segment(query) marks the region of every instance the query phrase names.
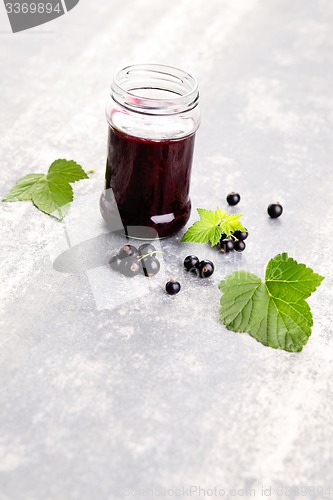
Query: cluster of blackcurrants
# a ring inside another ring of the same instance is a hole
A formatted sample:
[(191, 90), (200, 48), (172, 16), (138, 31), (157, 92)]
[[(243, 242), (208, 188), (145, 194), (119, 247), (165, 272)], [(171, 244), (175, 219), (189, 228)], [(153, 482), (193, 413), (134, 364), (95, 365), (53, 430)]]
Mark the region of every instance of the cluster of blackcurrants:
[(128, 277), (133, 277), (139, 274), (143, 274), (147, 277), (151, 277), (157, 274), (160, 269), (160, 263), (155, 254), (158, 252), (152, 244), (142, 244), (138, 249), (134, 246), (129, 244), (122, 247), (116, 255), (112, 256), (109, 262), (110, 267), (115, 270)]
[[(278, 202), (276, 203), (270, 204), (267, 208), (267, 212), (270, 217), (272, 218), (276, 218), (280, 217), (283, 211), (283, 209), (282, 205)], [(230, 206), (234, 206), (238, 204), (239, 203), (241, 198), (239, 194), (240, 193), (232, 192), (228, 194), (226, 198), (227, 202)]]
[(236, 231), (231, 234), (228, 238), (226, 234), (222, 234), (221, 238), (217, 246), (221, 253), (229, 253), (235, 250), (238, 252), (244, 251), (246, 247), (244, 240), (248, 237), (248, 231)]
[[(199, 261), (198, 256), (190, 255), (185, 258), (184, 263), (185, 268), (188, 272), (192, 272), (198, 274), (202, 278), (207, 278), (214, 273), (214, 265), (210, 260), (205, 260)], [(166, 292), (170, 295), (175, 295), (180, 292), (181, 287), (180, 283), (172, 279), (165, 285)]]
[[(214, 272), (214, 264), (209, 260), (204, 260), (200, 261), (198, 257), (193, 255), (188, 255), (184, 260), (184, 267), (188, 272), (192, 272), (198, 274), (202, 278), (207, 278), (211, 276)], [(165, 285), (166, 292), (170, 295), (174, 295), (180, 292), (181, 287), (180, 283), (172, 279)]]
[(193, 255), (190, 255), (185, 258), (184, 262), (184, 266), (187, 271), (191, 272), (196, 273), (202, 278), (207, 278), (211, 276), (214, 272), (214, 264), (209, 260), (204, 260), (200, 261), (198, 257)]
[[(119, 272), (125, 276), (129, 277), (133, 277), (143, 273), (147, 277), (151, 277), (157, 274), (160, 269), (160, 263), (156, 256), (157, 251), (153, 245), (146, 243), (148, 244), (143, 244), (137, 249), (135, 246), (128, 244), (122, 247), (117, 254), (111, 257), (109, 264), (112, 269)], [(180, 291), (181, 287), (180, 283), (172, 279), (171, 279), (166, 283), (165, 290), (170, 295), (175, 295)]]

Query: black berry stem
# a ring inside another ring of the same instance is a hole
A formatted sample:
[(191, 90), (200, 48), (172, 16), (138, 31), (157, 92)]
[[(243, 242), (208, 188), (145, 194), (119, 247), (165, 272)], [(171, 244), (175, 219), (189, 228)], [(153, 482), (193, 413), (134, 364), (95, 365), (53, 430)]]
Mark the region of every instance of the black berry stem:
[(152, 254), (160, 253), (165, 254), (163, 253), (165, 252), (156, 250), (154, 251), (153, 251), (147, 254), (143, 255), (142, 255), (136, 259), (139, 261), (140, 261), (146, 258), (147, 257), (154, 255)]

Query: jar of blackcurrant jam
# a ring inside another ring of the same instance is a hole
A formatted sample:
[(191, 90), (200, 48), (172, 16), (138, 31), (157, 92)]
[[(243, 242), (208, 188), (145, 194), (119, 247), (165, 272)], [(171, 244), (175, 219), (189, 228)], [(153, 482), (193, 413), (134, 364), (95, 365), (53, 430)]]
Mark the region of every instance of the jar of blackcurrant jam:
[(117, 73), (111, 87), (111, 93), (106, 112), (109, 127), (105, 190), (102, 194), (100, 204), (103, 217), (110, 227), (115, 227), (114, 221), (120, 217), (126, 234), (133, 237), (145, 236), (143, 228), (156, 230), (158, 237), (166, 237), (174, 234), (184, 227), (190, 216), (191, 204), (189, 193), (195, 134), (200, 124), (199, 98), (198, 85), (194, 78), (182, 70), (167, 66), (150, 64), (130, 66)]

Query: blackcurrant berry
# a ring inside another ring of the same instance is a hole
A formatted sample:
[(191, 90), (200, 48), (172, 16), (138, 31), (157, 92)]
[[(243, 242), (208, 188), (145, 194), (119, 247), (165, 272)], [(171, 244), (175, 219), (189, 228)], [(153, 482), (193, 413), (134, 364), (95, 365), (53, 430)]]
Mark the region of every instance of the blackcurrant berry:
[(220, 241), (221, 242), (226, 239), (227, 239), (227, 236), (224, 232), (221, 236)]
[(129, 277), (133, 277), (139, 274), (142, 269), (140, 264), (135, 257), (127, 257), (129, 258), (122, 259), (120, 262), (119, 267), (119, 271), (125, 276)]
[(148, 257), (143, 260), (142, 264), (143, 266), (144, 274), (149, 277), (156, 275), (159, 272), (160, 268), (160, 263), (158, 259), (154, 257)]
[(118, 255), (114, 255), (109, 261), (109, 263), (110, 267), (114, 270), (119, 271), (119, 265), (121, 261), (121, 260)]
[(122, 247), (119, 252), (119, 258), (122, 259), (129, 257), (134, 257), (137, 255), (138, 251), (136, 247), (131, 245), (126, 245)]
[(197, 267), (198, 263), (199, 264), (199, 258), (193, 255), (190, 255), (186, 257), (184, 261), (184, 266), (187, 271), (196, 271)]
[(283, 207), (282, 206), (280, 203), (276, 203), (274, 204), (270, 204), (267, 209), (268, 215), (272, 218), (277, 218), (281, 215), (283, 211)]
[(246, 246), (245, 242), (241, 240), (234, 242), (234, 250), (238, 251), (236, 252), (241, 252), (245, 250)]
[(233, 234), (233, 235), (237, 240), (241, 240), (241, 241), (245, 240), (248, 236), (248, 232), (246, 231), (242, 232), (244, 231), (235, 231)]
[(240, 202), (240, 198), (241, 199), (239, 194), (234, 192), (232, 192), (228, 194), (226, 198), (227, 202), (230, 206), (234, 206), (236, 205)]
[(157, 251), (156, 250), (155, 248), (152, 244), (146, 243), (148, 244), (143, 244), (139, 247), (138, 252), (138, 253), (140, 256), (152, 254)]
[(181, 286), (179, 282), (171, 280), (170, 281), (166, 283), (165, 287), (166, 291), (169, 295), (173, 295), (177, 294), (181, 290)]
[(199, 262), (198, 267), (199, 274), (201, 278), (207, 278), (211, 276), (214, 272), (214, 265), (211, 261), (207, 260), (203, 260)]
[(230, 238), (227, 239), (222, 241), (219, 246), (220, 246), (220, 251), (223, 253), (228, 253), (234, 250), (234, 241)]

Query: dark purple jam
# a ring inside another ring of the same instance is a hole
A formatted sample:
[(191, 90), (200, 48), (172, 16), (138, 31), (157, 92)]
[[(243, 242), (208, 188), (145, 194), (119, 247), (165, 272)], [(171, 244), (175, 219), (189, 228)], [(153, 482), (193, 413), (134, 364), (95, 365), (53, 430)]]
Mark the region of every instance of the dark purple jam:
[(158, 141), (147, 140), (123, 134), (109, 126), (108, 153), (106, 172), (106, 192), (101, 201), (101, 211), (105, 220), (111, 227), (115, 214), (115, 201), (126, 232), (131, 235), (131, 230), (129, 226), (143, 226), (155, 229), (160, 237), (165, 237), (173, 234), (183, 228), (190, 216), (191, 206), (189, 191), (193, 152), (195, 138), (194, 134), (181, 139)]

